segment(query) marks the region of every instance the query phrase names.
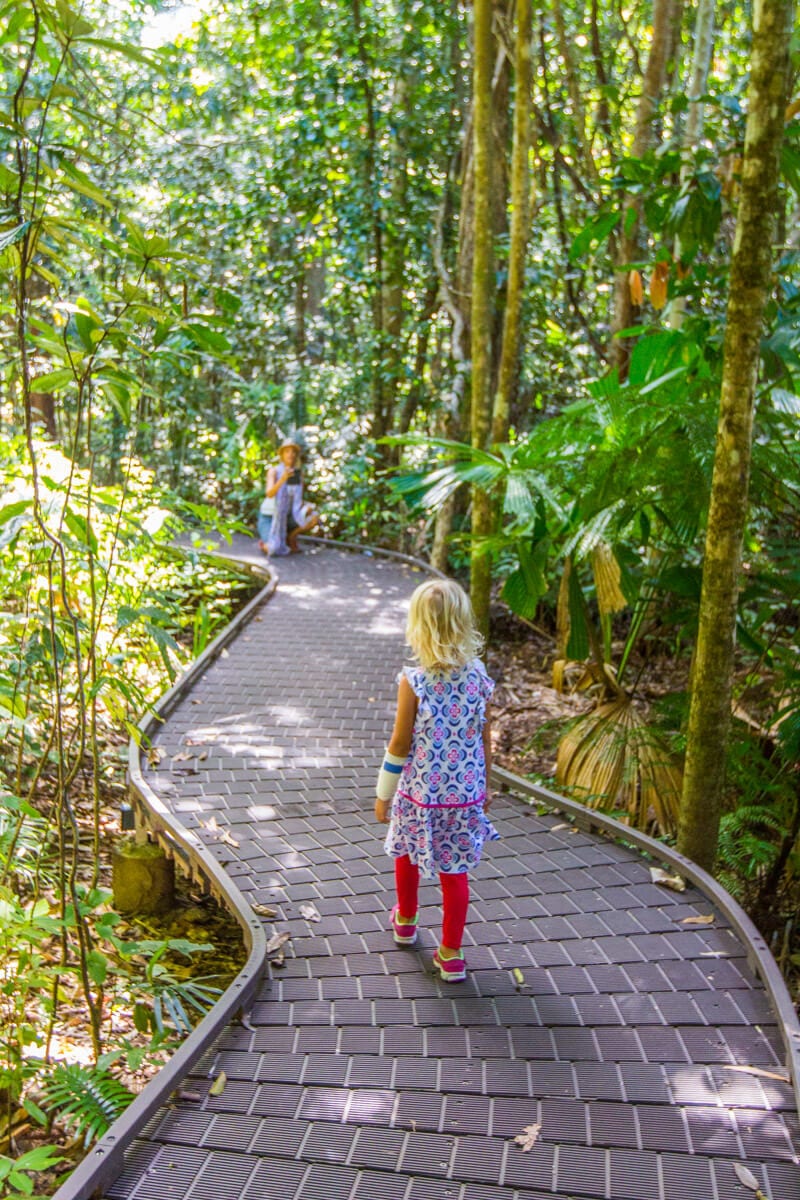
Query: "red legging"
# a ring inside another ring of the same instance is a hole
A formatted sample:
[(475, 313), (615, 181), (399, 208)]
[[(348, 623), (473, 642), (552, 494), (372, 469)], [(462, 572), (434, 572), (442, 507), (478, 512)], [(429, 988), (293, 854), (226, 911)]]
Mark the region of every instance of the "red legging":
[[(439, 877), (443, 900), (442, 945), (449, 949), (460, 950), (465, 926), (469, 899), (469, 881), (466, 873), (440, 873)], [(407, 855), (395, 858), (395, 874), (399, 914), (401, 918), (411, 920), (416, 916), (418, 904), (419, 869)]]

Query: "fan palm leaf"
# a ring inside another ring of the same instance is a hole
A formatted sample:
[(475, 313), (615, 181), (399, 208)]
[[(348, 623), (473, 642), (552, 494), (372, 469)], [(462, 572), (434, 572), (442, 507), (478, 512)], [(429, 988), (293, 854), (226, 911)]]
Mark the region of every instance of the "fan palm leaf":
[(601, 705), (575, 722), (562, 738), (558, 748), (555, 781), (587, 805), (602, 810), (624, 811), (631, 826), (642, 829), (656, 825), (661, 833), (672, 834), (676, 829), (681, 786), (681, 775), (670, 754), (634, 708), (628, 696), (622, 692), (611, 701)]

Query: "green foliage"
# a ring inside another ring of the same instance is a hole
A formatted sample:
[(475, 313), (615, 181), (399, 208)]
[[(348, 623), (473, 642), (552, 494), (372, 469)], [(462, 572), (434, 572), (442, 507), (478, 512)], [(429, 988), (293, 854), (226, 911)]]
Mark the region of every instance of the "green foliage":
[[(191, 1012), (203, 1015), (216, 1002), (222, 990), (209, 984), (214, 977), (194, 975), (182, 979), (173, 959), (177, 954), (190, 961), (195, 954), (213, 949), (210, 944), (192, 942), (183, 938), (162, 940), (124, 940), (116, 937), (109, 928), (105, 935), (116, 951), (120, 961), (125, 964), (135, 960), (144, 966), (144, 975), (127, 972), (128, 985), (133, 1005), (134, 1022), (140, 1033), (150, 1032), (162, 1041), (168, 1023), (178, 1035), (188, 1034), (192, 1028)], [(173, 961), (165, 962), (167, 955)]]
[(42, 1082), (42, 1091), (47, 1111), (68, 1123), (86, 1147), (103, 1135), (117, 1117), (121, 1115), (134, 1098), (134, 1094), (106, 1071), (100, 1068), (58, 1063)]
[(39, 1146), (13, 1159), (4, 1155), (0, 1155), (0, 1185), (7, 1200), (42, 1200), (33, 1195), (34, 1181), (30, 1176), (50, 1169), (64, 1161), (64, 1156), (58, 1153), (57, 1148), (52, 1146)]

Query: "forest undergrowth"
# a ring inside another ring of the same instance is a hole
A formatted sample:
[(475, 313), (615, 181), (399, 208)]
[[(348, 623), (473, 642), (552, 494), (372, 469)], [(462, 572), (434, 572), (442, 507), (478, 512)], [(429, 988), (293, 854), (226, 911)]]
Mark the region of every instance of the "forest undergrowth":
[[(737, 716), (729, 766), (729, 785), (722, 825), (719, 878), (754, 920), (779, 964), (796, 1006), (800, 1007), (800, 879), (782, 862), (783, 871), (776, 877), (776, 823), (767, 806), (763, 790), (770, 782), (774, 746), (764, 730), (775, 705), (769, 679), (753, 680), (750, 667), (742, 663), (737, 673)], [(492, 606), (492, 637), (488, 657), (489, 671), (498, 684), (493, 698), (493, 749), (497, 764), (557, 791), (564, 791), (555, 780), (558, 746), (569, 726), (597, 705), (593, 689), (555, 688), (553, 666), (557, 656), (555, 627), (532, 629), (530, 623), (521, 621), (500, 602)], [(665, 641), (653, 653), (637, 656), (633, 664), (636, 680), (634, 701), (644, 719), (663, 731), (686, 717), (690, 663), (688, 655), (675, 655)], [(612, 814), (625, 822), (627, 813), (618, 810)], [(796, 768), (791, 774), (796, 786), (800, 786)], [(659, 837), (659, 830), (652, 825), (649, 831)]]

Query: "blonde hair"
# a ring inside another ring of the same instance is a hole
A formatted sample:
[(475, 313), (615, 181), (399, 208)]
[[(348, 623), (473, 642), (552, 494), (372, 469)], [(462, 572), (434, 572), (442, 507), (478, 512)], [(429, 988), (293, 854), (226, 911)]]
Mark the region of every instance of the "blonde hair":
[(474, 615), (469, 599), (463, 589), (452, 580), (430, 580), (417, 588), (412, 595), (406, 629), (406, 639), (420, 665), (426, 669), (438, 668), (448, 670), (460, 668), (482, 651), (483, 640), (475, 625)]

